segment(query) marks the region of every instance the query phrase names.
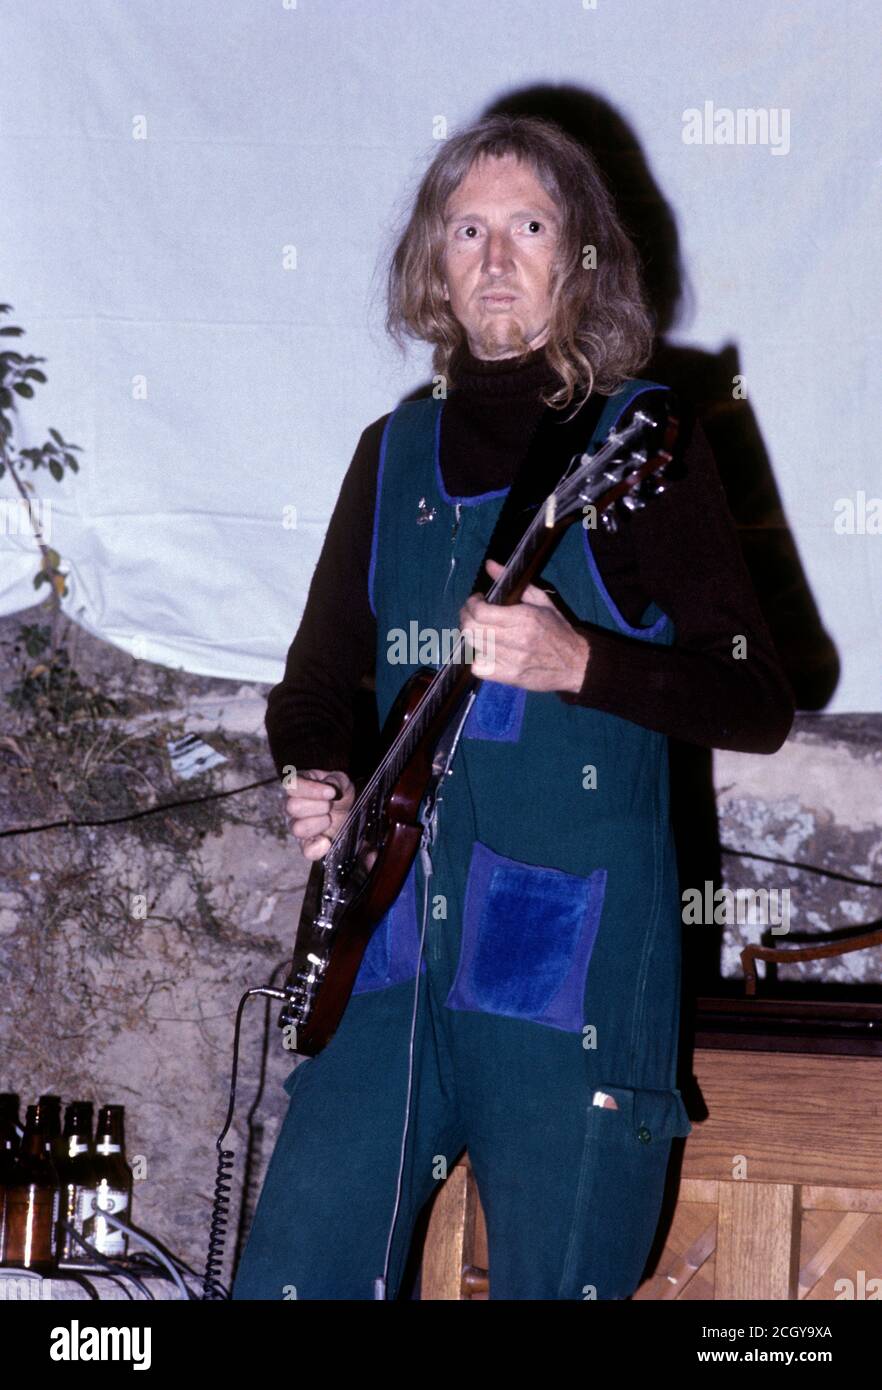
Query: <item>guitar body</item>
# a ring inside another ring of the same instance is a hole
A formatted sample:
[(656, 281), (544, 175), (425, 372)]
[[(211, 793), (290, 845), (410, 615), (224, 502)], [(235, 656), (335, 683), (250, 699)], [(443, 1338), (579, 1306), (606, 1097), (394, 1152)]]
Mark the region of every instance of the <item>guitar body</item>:
[[(466, 698), (480, 683), (460, 645), (455, 656), (438, 670), (421, 666), (403, 686), (388, 715), (380, 738), (384, 750), (374, 773), (357, 793), (355, 802), (324, 857), (311, 865), (279, 1025), (286, 1030), (285, 1047), (305, 1056), (316, 1056), (331, 1040), (343, 1016), (372, 932), (397, 899), (418, 851), (467, 712)], [(582, 516), (590, 501), (604, 522), (615, 525), (610, 509), (619, 500), (626, 509), (640, 508), (665, 487), (661, 480), (672, 457), (678, 422), (661, 398), (654, 417), (638, 409), (624, 429), (610, 432), (606, 444), (593, 455), (575, 456), (555, 488), (528, 508), (532, 517), (500, 576), (486, 594), (487, 602), (514, 603), (542, 569), (567, 526)], [(643, 439), (647, 447), (639, 452), (631, 446)]]

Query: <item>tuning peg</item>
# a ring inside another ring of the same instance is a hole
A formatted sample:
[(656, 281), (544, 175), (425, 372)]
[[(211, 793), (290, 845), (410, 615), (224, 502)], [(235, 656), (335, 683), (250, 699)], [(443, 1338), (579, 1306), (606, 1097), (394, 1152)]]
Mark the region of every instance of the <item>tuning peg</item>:
[(612, 511), (607, 509), (601, 513), (600, 522), (604, 529), (609, 533), (615, 533), (618, 528), (618, 520)]
[(645, 499), (636, 494), (636, 493), (624, 495), (621, 499), (622, 504), (627, 510), (632, 511), (643, 509), (646, 504)]

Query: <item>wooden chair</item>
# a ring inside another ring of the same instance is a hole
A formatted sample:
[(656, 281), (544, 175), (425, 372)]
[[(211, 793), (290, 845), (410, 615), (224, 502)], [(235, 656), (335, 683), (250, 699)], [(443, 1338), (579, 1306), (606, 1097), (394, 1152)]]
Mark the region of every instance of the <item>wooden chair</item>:
[(434, 1200), (424, 1244), (421, 1269), (421, 1300), (486, 1300), (488, 1296), (488, 1264), (486, 1227), (475, 1180), (466, 1152), (452, 1169)]

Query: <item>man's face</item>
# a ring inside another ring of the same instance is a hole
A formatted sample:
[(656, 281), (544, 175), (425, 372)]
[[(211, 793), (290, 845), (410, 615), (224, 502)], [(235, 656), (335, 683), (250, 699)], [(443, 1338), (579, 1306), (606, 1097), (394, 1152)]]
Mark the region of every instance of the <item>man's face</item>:
[(502, 157), (484, 157), (475, 162), (449, 199), (445, 211), (446, 239), (442, 262), (444, 293), (452, 312), (466, 332), (472, 354), (483, 359), (506, 358), (540, 346), (547, 340), (550, 306), (550, 270), (560, 231), (560, 214), (531, 167), (510, 154)]

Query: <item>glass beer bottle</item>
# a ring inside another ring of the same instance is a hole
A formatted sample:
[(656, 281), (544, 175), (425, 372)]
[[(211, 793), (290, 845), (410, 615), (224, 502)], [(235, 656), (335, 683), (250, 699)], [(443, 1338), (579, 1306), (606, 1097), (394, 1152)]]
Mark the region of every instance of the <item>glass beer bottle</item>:
[(51, 1119), (47, 1130), (47, 1108), (37, 1105), (27, 1107), (25, 1129), (6, 1190), (5, 1213), (5, 1245), (4, 1258), (6, 1265), (44, 1272), (51, 1270), (55, 1263), (55, 1241), (59, 1194), (58, 1177), (51, 1151)]
[(54, 1094), (43, 1094), (38, 1099), (37, 1106), (40, 1118), (41, 1131), (49, 1142), (48, 1147), (50, 1155), (56, 1164), (61, 1152), (61, 1098)]
[(58, 1264), (68, 1267), (93, 1266), (94, 1260), (90, 1253), (76, 1238), (69, 1227), (85, 1238), (85, 1221), (94, 1209), (98, 1178), (92, 1156), (93, 1106), (91, 1102), (73, 1102), (66, 1108), (62, 1141), (62, 1155), (57, 1161), (60, 1186), (60, 1215), (57, 1246)]
[(5, 1194), (15, 1167), (15, 1160), (19, 1147), (18, 1104), (18, 1096), (4, 1092), (0, 1097), (0, 1265), (5, 1264), (5, 1249), (6, 1245), (5, 1232), (6, 1223), (5, 1208)]
[(100, 1106), (95, 1140), (93, 1165), (96, 1179), (94, 1206), (84, 1220), (84, 1235), (104, 1258), (125, 1257), (129, 1242), (126, 1235), (103, 1218), (104, 1211), (128, 1223), (131, 1219), (132, 1171), (125, 1159), (124, 1142), (124, 1107), (114, 1105)]

